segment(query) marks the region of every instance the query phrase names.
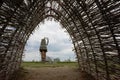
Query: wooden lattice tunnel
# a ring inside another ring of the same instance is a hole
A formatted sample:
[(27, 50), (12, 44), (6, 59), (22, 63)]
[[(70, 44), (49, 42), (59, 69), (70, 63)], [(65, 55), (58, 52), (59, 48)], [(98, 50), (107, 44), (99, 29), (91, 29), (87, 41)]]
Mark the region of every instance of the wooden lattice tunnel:
[(38, 24), (46, 19), (50, 20), (53, 19), (59, 21), (63, 27), (64, 28), (65, 28), (71, 37), (75, 50), (81, 70), (85, 71), (92, 75), (98, 80), (120, 80), (120, 1), (118, 0), (0, 0), (0, 80), (7, 80), (11, 77), (14, 72), (15, 71), (19, 69), (24, 48), (25, 45), (30, 35)]

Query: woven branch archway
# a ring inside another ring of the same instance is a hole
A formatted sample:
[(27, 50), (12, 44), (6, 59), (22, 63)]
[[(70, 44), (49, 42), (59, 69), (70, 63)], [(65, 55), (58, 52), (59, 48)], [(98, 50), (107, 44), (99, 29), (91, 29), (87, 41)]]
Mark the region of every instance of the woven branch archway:
[(46, 18), (50, 20), (53, 19), (59, 21), (67, 31), (71, 37), (75, 50), (78, 60), (79, 65), (81, 69), (82, 70), (87, 72), (94, 76), (97, 80), (103, 79), (104, 80), (119, 80), (120, 78), (120, 25), (120, 1), (114, 0), (11, 0), (1, 0), (0, 3), (0, 79), (3, 80), (8, 80), (16, 70), (18, 70), (20, 65), (24, 47), (30, 35), (38, 24), (40, 23), (38, 22), (43, 22)]

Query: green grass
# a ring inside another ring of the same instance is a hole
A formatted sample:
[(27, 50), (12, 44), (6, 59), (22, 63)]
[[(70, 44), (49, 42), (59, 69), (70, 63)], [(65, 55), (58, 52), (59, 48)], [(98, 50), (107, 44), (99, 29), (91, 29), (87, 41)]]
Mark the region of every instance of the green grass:
[(24, 68), (36, 68), (49, 67), (66, 67), (64, 66), (71, 67), (78, 67), (78, 66), (77, 62), (63, 62), (53, 63), (49, 63), (35, 62), (24, 62), (20, 65)]

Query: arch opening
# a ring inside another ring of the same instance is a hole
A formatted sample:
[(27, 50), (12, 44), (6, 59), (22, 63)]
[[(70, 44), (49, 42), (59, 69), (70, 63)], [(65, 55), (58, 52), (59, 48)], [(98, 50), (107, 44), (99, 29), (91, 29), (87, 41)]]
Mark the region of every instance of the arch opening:
[(73, 51), (72, 50), (73, 48), (71, 40), (68, 34), (66, 33), (64, 32), (66, 32), (65, 29), (61, 28), (61, 26), (59, 22), (55, 22), (54, 20), (50, 21), (49, 20), (45, 20), (44, 23), (40, 23), (39, 25), (30, 36), (26, 44), (26, 45), (23, 55), (24, 53), (23, 60), (23, 61), (27, 62), (31, 61), (30, 62), (32, 61), (37, 62), (41, 61), (41, 57), (39, 49), (40, 47), (40, 43), (42, 38), (47, 37), (49, 38), (49, 44), (47, 48), (48, 48), (48, 52), (46, 53), (47, 57), (47, 61), (49, 57), (54, 63), (54, 59), (59, 58), (61, 62), (62, 60), (62, 62), (65, 61), (69, 60), (72, 61), (76, 61), (75, 57), (76, 59), (76, 57)]

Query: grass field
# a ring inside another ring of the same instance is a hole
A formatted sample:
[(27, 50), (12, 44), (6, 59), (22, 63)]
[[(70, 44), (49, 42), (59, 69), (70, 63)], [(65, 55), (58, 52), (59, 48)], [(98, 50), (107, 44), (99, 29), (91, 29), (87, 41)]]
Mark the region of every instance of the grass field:
[(35, 62), (24, 62), (20, 65), (24, 68), (35, 68), (48, 67), (67, 67), (65, 66), (72, 67), (78, 67), (78, 66), (77, 62), (63, 62), (53, 63), (49, 63)]

